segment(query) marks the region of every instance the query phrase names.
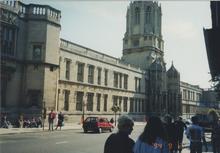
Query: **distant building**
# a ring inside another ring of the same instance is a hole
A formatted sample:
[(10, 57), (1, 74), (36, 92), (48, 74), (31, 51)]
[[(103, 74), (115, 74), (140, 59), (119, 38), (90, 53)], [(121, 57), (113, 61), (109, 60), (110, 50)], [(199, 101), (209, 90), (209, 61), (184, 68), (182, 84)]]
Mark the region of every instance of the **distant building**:
[[(17, 115), (21, 113), (32, 115), (40, 115), (43, 109), (59, 111), (64, 111), (67, 121), (80, 121), (81, 117), (90, 115), (111, 117), (113, 113), (110, 108), (115, 104), (121, 108), (120, 114), (128, 114), (136, 120), (144, 120), (146, 115), (163, 115), (168, 113), (174, 116), (182, 115), (182, 111), (186, 114), (195, 112), (198, 99), (201, 89), (186, 83), (181, 83), (179, 73), (173, 64), (167, 71), (163, 56), (164, 56), (164, 43), (161, 30), (161, 8), (157, 2), (145, 1), (135, 1), (130, 3), (127, 12), (127, 26), (123, 41), (123, 55), (121, 59), (116, 58), (60, 38), (61, 23), (60, 25), (61, 12), (58, 10), (47, 5), (29, 4), (25, 4), (19, 1), (4, 1), (0, 2), (1, 12), (1, 81), (1, 112), (4, 112)], [(186, 99), (188, 92), (190, 95), (190, 101)]]

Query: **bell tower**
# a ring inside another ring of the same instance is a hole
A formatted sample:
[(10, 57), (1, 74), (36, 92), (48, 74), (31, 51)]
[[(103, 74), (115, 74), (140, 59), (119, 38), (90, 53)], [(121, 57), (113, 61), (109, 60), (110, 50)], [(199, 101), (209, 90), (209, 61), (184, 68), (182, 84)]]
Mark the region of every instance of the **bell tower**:
[(164, 42), (162, 37), (161, 26), (161, 17), (162, 15), (161, 10), (161, 6), (158, 5), (158, 2), (148, 1), (135, 1), (131, 2), (127, 10), (126, 21), (126, 31), (123, 40), (123, 54), (122, 59), (124, 62), (132, 64), (137, 66), (143, 69), (148, 69), (151, 64), (157, 59), (161, 62), (162, 65), (164, 65), (163, 58), (164, 54), (163, 49), (164, 51)]

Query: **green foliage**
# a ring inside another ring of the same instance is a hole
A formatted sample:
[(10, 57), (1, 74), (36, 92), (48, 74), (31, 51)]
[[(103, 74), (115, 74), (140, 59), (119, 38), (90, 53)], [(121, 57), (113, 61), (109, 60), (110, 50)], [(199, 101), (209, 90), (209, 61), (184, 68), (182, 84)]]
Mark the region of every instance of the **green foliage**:
[(220, 78), (218, 78), (218, 79), (214, 81), (214, 89), (217, 94), (217, 100), (220, 101)]
[(214, 120), (218, 120), (219, 116), (218, 112), (214, 109), (209, 109), (208, 114), (210, 118), (214, 121)]

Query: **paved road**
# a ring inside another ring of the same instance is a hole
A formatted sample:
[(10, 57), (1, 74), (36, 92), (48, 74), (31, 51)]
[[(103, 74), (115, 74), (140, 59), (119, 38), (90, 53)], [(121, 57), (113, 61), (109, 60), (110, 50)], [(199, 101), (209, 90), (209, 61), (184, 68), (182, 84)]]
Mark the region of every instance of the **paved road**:
[[(5, 135), (1, 135), (0, 140), (0, 152), (3, 153), (102, 153), (103, 151), (104, 143), (106, 139), (111, 133), (108, 132), (100, 134), (94, 133), (89, 133), (85, 134), (80, 130), (67, 130), (65, 131), (44, 132), (36, 133), (27, 133), (19, 134)], [(131, 136), (135, 141), (139, 135), (142, 131), (144, 127), (143, 125), (137, 125), (139, 126), (135, 126), (134, 130)], [(189, 153), (188, 149), (186, 147), (183, 152), (184, 153)]]

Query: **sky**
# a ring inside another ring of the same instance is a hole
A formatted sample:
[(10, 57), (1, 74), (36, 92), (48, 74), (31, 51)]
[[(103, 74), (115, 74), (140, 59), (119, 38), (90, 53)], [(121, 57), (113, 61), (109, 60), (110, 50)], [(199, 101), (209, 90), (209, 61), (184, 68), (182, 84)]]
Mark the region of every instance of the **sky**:
[[(162, 32), (164, 43), (164, 59), (167, 64), (165, 68), (169, 69), (171, 65), (172, 61), (177, 70), (180, 71), (181, 81), (189, 83), (193, 85), (198, 85), (202, 88), (210, 88), (211, 82), (210, 83), (211, 77), (207, 59), (206, 49), (203, 32), (203, 28), (211, 28), (211, 24), (210, 1), (158, 1), (162, 8)], [(109, 55), (118, 58), (122, 57), (122, 41), (126, 28), (126, 11), (130, 1), (75, 1), (67, 0), (63, 1), (53, 0), (46, 1), (22, 0), (26, 3), (32, 2), (50, 5), (61, 11), (61, 33), (60, 37), (73, 42), (92, 49)]]

